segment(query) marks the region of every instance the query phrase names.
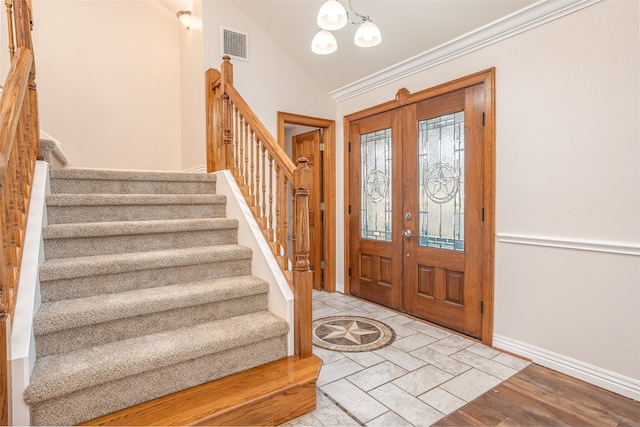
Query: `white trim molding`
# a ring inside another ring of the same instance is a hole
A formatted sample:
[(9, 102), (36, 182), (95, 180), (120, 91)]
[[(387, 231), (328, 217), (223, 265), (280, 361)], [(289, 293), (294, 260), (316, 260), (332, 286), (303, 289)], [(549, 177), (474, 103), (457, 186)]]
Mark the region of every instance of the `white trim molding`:
[(541, 0), (523, 9), (450, 41), (348, 85), (330, 92), (331, 96), (335, 102), (340, 102), (436, 66), (537, 27), (597, 3), (603, 0)]
[(617, 242), (613, 242), (594, 240), (544, 237), (542, 236), (524, 235), (503, 233), (496, 233), (497, 242), (504, 243), (549, 247), (576, 250), (635, 256), (640, 256), (640, 244), (636, 243)]
[(494, 333), (493, 338), (493, 346), (498, 349), (504, 350), (530, 359), (535, 363), (579, 379), (603, 388), (634, 400), (640, 401), (640, 380), (624, 376), (571, 358), (563, 355), (500, 335)]
[(183, 171), (183, 173), (207, 173), (207, 170), (206, 165), (202, 164), (204, 165), (197, 166)]

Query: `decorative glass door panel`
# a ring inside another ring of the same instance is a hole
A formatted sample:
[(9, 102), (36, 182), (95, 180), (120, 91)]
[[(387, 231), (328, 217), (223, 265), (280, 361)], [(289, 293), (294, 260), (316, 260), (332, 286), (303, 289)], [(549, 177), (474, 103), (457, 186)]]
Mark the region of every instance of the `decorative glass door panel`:
[(402, 300), (402, 258), (397, 256), (402, 250), (402, 224), (396, 220), (400, 218), (402, 190), (401, 180), (402, 168), (398, 163), (401, 158), (401, 122), (402, 114), (401, 110), (395, 110), (355, 122), (351, 126), (349, 161), (349, 181), (352, 189), (348, 208), (351, 220), (348, 232), (352, 248), (350, 261), (351, 267), (351, 293), (358, 296), (401, 310)]
[(419, 245), (425, 247), (463, 251), (464, 245), (464, 110), (456, 113), (419, 121), (418, 131), (419, 209), (419, 222), (418, 231)]
[(379, 131), (361, 135), (360, 139), (361, 199), (361, 237), (365, 239), (381, 240), (390, 242), (392, 238), (391, 224), (392, 220), (392, 190), (391, 186), (392, 168), (391, 129), (385, 129)]

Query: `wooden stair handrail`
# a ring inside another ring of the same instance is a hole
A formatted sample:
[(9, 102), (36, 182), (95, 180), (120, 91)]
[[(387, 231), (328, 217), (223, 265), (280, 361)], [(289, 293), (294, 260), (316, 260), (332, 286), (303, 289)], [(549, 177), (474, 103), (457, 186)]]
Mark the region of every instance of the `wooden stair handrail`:
[(227, 85), (226, 92), (231, 100), (238, 109), (247, 119), (251, 128), (255, 130), (257, 137), (264, 142), (268, 150), (273, 153), (274, 159), (284, 172), (286, 177), (292, 182), (294, 178), (293, 175), (296, 167), (290, 157), (284, 151), (275, 140), (253, 111), (240, 95), (233, 85)]
[(293, 289), (294, 297), (294, 340), (295, 354), (302, 359), (312, 356), (312, 272), (309, 267), (309, 221), (308, 198), (312, 183), (312, 174), (306, 158), (299, 158), (296, 166), (233, 85), (233, 68), (229, 57), (225, 55), (219, 71), (212, 69), (206, 71), (207, 171), (212, 172), (226, 169), (231, 171), (256, 219), (279, 265)]
[(35, 64), (31, 36), (31, 0), (4, 0), (7, 10), (9, 50), (11, 64), (0, 100), (0, 286), (0, 353), (4, 359), (0, 366), (0, 425), (9, 425), (9, 410), (11, 391), (9, 345), (19, 281), (22, 252), (36, 159), (39, 152), (39, 131), (36, 85), (35, 80)]

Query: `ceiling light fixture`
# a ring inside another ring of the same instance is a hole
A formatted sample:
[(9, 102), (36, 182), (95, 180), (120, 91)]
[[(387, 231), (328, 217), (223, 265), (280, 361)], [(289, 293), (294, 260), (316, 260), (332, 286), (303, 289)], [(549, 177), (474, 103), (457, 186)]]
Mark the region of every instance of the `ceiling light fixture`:
[(356, 12), (353, 8), (350, 0), (348, 0), (349, 8), (353, 15), (357, 16), (360, 20), (354, 21), (350, 19), (349, 14), (339, 0), (327, 0), (321, 7), (318, 13), (317, 20), (317, 24), (321, 29), (313, 38), (311, 46), (313, 52), (317, 54), (329, 54), (337, 51), (337, 43), (335, 38), (330, 31), (341, 29), (349, 22), (355, 25), (359, 25), (354, 37), (354, 45), (361, 47), (372, 47), (380, 44), (382, 39), (380, 30), (371, 20), (368, 16), (362, 15)]
[(177, 11), (177, 16), (183, 26), (188, 30), (190, 29), (191, 23), (191, 11)]

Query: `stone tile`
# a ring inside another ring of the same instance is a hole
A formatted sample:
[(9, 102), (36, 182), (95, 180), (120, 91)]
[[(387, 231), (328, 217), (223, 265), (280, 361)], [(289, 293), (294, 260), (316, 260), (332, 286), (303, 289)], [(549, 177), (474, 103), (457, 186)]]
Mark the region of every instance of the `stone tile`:
[(437, 339), (431, 336), (421, 333), (417, 333), (404, 338), (398, 339), (392, 343), (393, 346), (403, 351), (408, 352), (415, 350), (419, 348), (437, 341)]
[(453, 334), (442, 339), (428, 346), (429, 348), (438, 352), (445, 355), (449, 356), (470, 346), (474, 344), (474, 342), (468, 339)]
[(388, 361), (384, 361), (384, 362), (371, 367), (349, 376), (346, 379), (357, 386), (364, 391), (368, 391), (381, 385), (393, 380), (406, 374), (406, 370)]
[(329, 350), (315, 346), (313, 346), (313, 354), (314, 354), (322, 359), (324, 364), (328, 364), (343, 358), (346, 357), (342, 353), (334, 351)]
[(472, 400), (501, 383), (500, 379), (476, 369), (472, 369), (439, 386), (444, 390), (468, 402)]
[(337, 309), (344, 312), (349, 312), (355, 308), (346, 302), (340, 300), (334, 299), (330, 300), (328, 300), (324, 301), (324, 303), (329, 306)]
[(344, 412), (341, 408), (334, 404), (320, 409), (313, 412), (313, 417), (320, 421), (322, 426), (357, 426), (361, 425), (358, 421), (354, 420), (350, 415)]
[(359, 308), (365, 310), (367, 310), (375, 307), (374, 305), (368, 302), (362, 300), (356, 299), (355, 299), (347, 304), (351, 305), (353, 307)]
[(476, 343), (471, 346), (465, 349), (466, 350), (483, 357), (490, 359), (500, 354), (500, 351), (480, 343)]
[(428, 347), (423, 347), (414, 351), (410, 352), (410, 354), (419, 358), (453, 375), (458, 375), (470, 369), (470, 366), (437, 352)]
[(320, 409), (327, 406), (335, 405), (335, 404), (323, 391), (318, 388), (316, 392), (316, 409)]
[(492, 358), (492, 360), (517, 370), (518, 371), (523, 369), (532, 362), (504, 353), (500, 353), (500, 354)]
[(420, 400), (390, 383), (386, 384), (371, 391), (370, 394), (391, 409), (401, 417), (415, 426), (430, 426), (445, 415)]
[(450, 356), (454, 359), (462, 362), (500, 379), (505, 380), (513, 375), (517, 372), (516, 370), (491, 360), (465, 350), (464, 350)]
[(322, 386), (321, 389), (359, 420), (365, 423), (387, 412), (389, 409), (378, 401), (351, 383), (344, 379)]
[(286, 423), (281, 425), (283, 427), (289, 427), (308, 426), (321, 427), (325, 425), (313, 415), (316, 411), (309, 413), (305, 414)]
[(419, 321), (413, 321), (405, 324), (406, 326), (411, 328), (417, 331), (435, 337), (433, 338), (442, 339), (452, 335), (452, 334), (441, 328)]
[(393, 411), (390, 411), (372, 420), (367, 423), (367, 426), (377, 426), (386, 427), (390, 426), (399, 427), (412, 427), (413, 425), (407, 421), (402, 418)]
[(396, 334), (396, 338), (399, 339), (413, 335), (419, 331), (394, 322), (392, 322), (387, 319), (379, 319), (388, 326), (392, 328)]
[(464, 406), (467, 402), (438, 387), (437, 387), (417, 397), (444, 414), (449, 414)]
[(435, 387), (453, 378), (454, 376), (432, 365), (428, 365), (409, 373), (391, 382), (395, 385), (414, 396), (418, 396)]
[(313, 320), (321, 319), (321, 318), (339, 315), (340, 311), (334, 307), (326, 306), (318, 309), (314, 309), (312, 315)]
[(405, 325), (414, 321), (413, 319), (408, 317), (394, 312), (394, 316), (387, 318), (387, 320), (397, 324), (404, 325)]
[(402, 351), (392, 346), (388, 346), (374, 351), (374, 353), (409, 371), (412, 371), (421, 367), (428, 363), (424, 360)]
[(385, 323), (386, 325), (386, 320), (389, 318), (393, 317), (397, 314), (395, 312), (388, 310), (379, 308), (370, 312), (369, 311), (368, 317), (372, 318), (372, 319), (381, 321)]
[(364, 367), (367, 368), (385, 361), (385, 359), (381, 357), (370, 351), (364, 352), (343, 352), (342, 354), (347, 357), (353, 360)]
[(317, 381), (317, 385), (321, 386), (340, 379), (355, 373), (363, 369), (363, 367), (349, 358), (343, 357), (343, 358), (331, 363), (325, 364), (322, 365)]

